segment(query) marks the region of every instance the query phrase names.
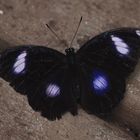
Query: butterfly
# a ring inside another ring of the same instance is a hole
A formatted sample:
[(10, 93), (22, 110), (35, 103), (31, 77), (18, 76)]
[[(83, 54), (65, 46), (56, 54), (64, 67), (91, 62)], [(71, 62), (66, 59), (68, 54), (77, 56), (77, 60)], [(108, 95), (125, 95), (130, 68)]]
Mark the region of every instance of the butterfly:
[(39, 111), (41, 115), (51, 120), (60, 119), (64, 113), (69, 112), (73, 115), (78, 115), (78, 105), (80, 105), (86, 112), (100, 116), (104, 116), (111, 113), (114, 109), (120, 102), (123, 99), (126, 87), (126, 79), (134, 69), (138, 61), (139, 56), (140, 44), (140, 29), (136, 28), (121, 28), (104, 32), (88, 41), (76, 52), (74, 48), (70, 47), (65, 50), (65, 55), (53, 49), (44, 46), (26, 45), (11, 48), (5, 50), (0, 53), (0, 77), (4, 79), (9, 82), (12, 87), (18, 92), (24, 95), (27, 95), (29, 104), (35, 111)]

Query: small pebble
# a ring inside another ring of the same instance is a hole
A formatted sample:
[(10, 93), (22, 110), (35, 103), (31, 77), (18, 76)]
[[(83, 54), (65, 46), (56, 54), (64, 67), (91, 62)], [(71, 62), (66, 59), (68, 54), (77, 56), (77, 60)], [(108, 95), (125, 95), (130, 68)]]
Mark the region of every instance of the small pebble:
[(1, 10), (0, 11), (0, 15), (3, 15), (4, 12)]
[(85, 22), (86, 26), (88, 23), (86, 20)]

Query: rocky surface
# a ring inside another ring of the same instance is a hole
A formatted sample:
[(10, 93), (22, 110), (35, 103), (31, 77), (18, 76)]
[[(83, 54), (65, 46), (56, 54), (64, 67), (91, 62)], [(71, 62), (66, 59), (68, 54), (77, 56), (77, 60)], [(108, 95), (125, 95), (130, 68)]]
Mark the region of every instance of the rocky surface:
[[(46, 45), (51, 48), (54, 48), (64, 53), (65, 46), (60, 43), (45, 26), (47, 22), (56, 31), (59, 36), (69, 43), (75, 30), (77, 24), (81, 16), (83, 16), (83, 20), (76, 38), (74, 42), (74, 47), (78, 49), (81, 44), (97, 34), (109, 29), (120, 27), (140, 27), (140, 1), (136, 0), (97, 0), (76, 0), (74, 1), (66, 0), (0, 0), (0, 50), (17, 45), (25, 44)], [(140, 73), (140, 65), (139, 63), (135, 71), (127, 81), (127, 91), (124, 99), (114, 113), (112, 119), (108, 121), (102, 120), (93, 115), (89, 115), (79, 108), (79, 116), (74, 117), (68, 113), (64, 115), (61, 120), (51, 122), (44, 118), (38, 113), (33, 111), (29, 105), (26, 97), (15, 92), (4, 80), (0, 79), (0, 139), (3, 140), (39, 140), (37, 139), (44, 140), (80, 140), (78, 139), (85, 140), (127, 140), (140, 139)]]

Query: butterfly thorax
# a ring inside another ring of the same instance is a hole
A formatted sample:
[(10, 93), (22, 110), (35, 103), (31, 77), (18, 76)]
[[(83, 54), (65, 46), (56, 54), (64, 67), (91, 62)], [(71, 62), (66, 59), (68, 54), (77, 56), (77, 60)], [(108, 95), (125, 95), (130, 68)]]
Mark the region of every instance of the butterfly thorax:
[(69, 48), (65, 50), (67, 58), (68, 63), (71, 67), (71, 65), (75, 65), (76, 61), (75, 60), (75, 52), (74, 48)]

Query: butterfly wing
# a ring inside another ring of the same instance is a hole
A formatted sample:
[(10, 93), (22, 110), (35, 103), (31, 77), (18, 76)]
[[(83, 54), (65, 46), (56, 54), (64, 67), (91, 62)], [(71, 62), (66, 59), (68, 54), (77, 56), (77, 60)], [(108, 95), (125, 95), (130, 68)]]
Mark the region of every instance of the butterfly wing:
[(10, 84), (14, 89), (22, 94), (23, 94), (27, 95), (29, 103), (33, 109), (41, 112), (41, 114), (51, 120), (53, 120), (57, 118), (61, 118), (61, 115), (67, 111), (71, 111), (71, 113), (76, 114), (77, 110), (76, 109), (76, 105), (73, 99), (72, 95), (70, 91), (71, 86), (68, 86), (70, 75), (66, 64), (65, 55), (62, 54), (57, 51), (50, 49), (46, 47), (36, 46), (19, 46), (21, 47), (11, 48), (13, 49), (8, 49), (1, 53), (0, 58), (0, 77), (1, 77), (7, 81), (11, 83)]
[(121, 28), (123, 29), (118, 29), (106, 32), (99, 35), (89, 41), (84, 45), (81, 47), (77, 53), (77, 58), (80, 64), (81, 70), (81, 75), (83, 75), (83, 82), (80, 83), (83, 92), (81, 94), (81, 98), (80, 102), (83, 107), (84, 108), (91, 113), (100, 114), (100, 115), (104, 115), (112, 111), (112, 110), (123, 98), (125, 90), (125, 81), (127, 76), (132, 72), (133, 72), (136, 65), (138, 61), (139, 56), (140, 40), (140, 29), (128, 28)]

